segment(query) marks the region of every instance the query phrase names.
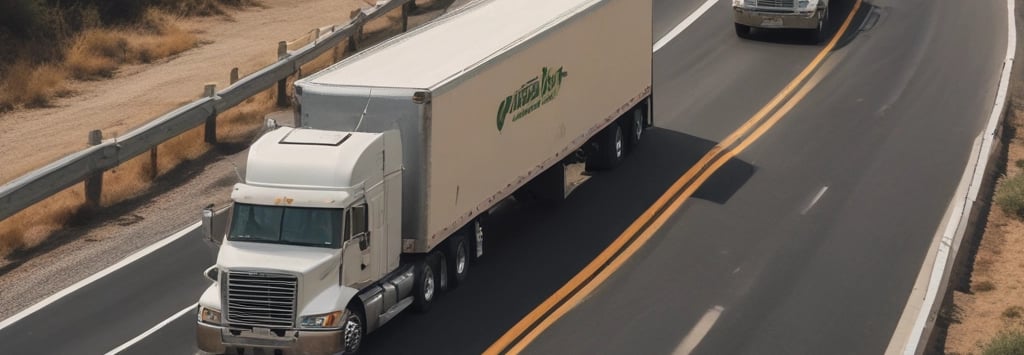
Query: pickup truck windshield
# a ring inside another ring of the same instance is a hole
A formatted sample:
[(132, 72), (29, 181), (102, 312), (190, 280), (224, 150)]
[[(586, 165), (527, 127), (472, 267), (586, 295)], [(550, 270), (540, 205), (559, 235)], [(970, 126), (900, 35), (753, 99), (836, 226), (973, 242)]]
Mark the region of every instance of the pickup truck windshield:
[(332, 248), (341, 248), (341, 238), (342, 209), (307, 208), (240, 204), (235, 204), (233, 212), (228, 240), (235, 241), (273, 243)]

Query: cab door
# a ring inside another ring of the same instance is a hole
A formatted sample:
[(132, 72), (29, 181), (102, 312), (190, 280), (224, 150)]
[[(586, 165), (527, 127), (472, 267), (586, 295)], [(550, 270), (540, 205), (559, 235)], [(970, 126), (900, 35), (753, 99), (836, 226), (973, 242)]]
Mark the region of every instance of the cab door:
[(342, 263), (342, 285), (357, 289), (361, 289), (373, 282), (373, 267), (371, 261), (372, 247), (369, 225), (369, 215), (367, 205), (363, 203), (354, 206), (345, 210), (342, 237), (343, 244)]

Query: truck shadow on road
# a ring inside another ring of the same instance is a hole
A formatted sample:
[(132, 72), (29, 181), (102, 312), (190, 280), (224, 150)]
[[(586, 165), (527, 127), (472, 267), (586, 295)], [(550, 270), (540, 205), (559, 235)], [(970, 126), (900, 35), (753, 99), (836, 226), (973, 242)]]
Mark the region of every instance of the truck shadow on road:
[[(512, 201), (493, 214), (488, 225), (484, 259), (471, 267), (466, 284), (441, 296), (427, 314), (404, 313), (367, 338), (362, 351), (368, 354), (418, 354), (422, 353), (479, 354), (570, 279), (603, 250), (712, 147), (715, 143), (701, 138), (654, 127), (648, 132), (639, 148), (614, 171), (597, 174), (558, 206), (526, 205)], [(747, 163), (734, 161), (726, 164), (708, 181), (695, 197), (725, 203), (756, 170)]]

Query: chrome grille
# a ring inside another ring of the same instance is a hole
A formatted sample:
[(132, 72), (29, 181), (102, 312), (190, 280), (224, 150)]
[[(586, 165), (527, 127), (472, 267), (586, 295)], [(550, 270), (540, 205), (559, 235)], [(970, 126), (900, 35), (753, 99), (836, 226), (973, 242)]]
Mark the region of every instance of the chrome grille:
[(265, 328), (294, 328), (297, 280), (295, 276), (284, 274), (249, 272), (229, 272), (227, 276), (226, 289), (226, 320), (231, 325), (260, 327)]
[(756, 0), (756, 6), (760, 7), (777, 8), (795, 8), (795, 0)]

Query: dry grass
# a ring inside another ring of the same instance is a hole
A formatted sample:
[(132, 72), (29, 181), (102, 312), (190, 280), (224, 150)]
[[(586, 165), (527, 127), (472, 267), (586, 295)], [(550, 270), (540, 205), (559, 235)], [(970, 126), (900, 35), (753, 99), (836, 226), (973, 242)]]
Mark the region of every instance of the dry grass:
[(194, 47), (199, 40), (196, 36), (173, 25), (168, 15), (155, 10), (149, 10), (144, 20), (137, 28), (121, 29), (111, 29), (107, 28), (86, 30), (77, 37), (66, 52), (65, 64), (73, 77), (80, 80), (93, 80), (111, 77), (119, 66), (124, 64), (147, 63), (177, 54)]
[(24, 105), (28, 107), (44, 107), (49, 105), (52, 97), (67, 95), (65, 84), (67, 73), (63, 68), (50, 64), (46, 64), (34, 66), (25, 61), (21, 61), (7, 68), (6, 73), (0, 81), (0, 112), (12, 109), (19, 105)]
[(51, 234), (67, 225), (75, 214), (79, 211), (85, 200), (82, 184), (78, 184), (38, 203), (0, 222), (0, 256), (6, 255), (15, 250), (34, 247), (40, 244)]

